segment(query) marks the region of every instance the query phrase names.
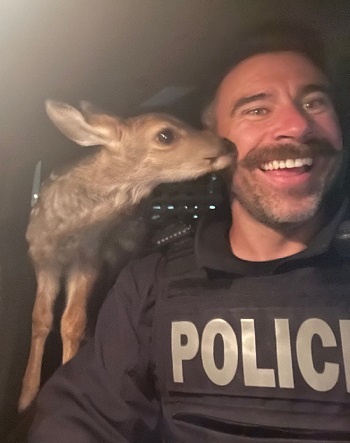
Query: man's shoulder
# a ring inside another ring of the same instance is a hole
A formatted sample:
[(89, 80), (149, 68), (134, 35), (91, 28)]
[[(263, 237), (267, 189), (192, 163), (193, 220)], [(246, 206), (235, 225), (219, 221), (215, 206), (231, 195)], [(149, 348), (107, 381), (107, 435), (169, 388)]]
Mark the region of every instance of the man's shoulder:
[(341, 215), (340, 220), (337, 224), (336, 228), (334, 232), (332, 242), (335, 248), (340, 255), (344, 257), (350, 257), (350, 204), (348, 198), (344, 205), (343, 213)]
[(146, 251), (134, 258), (130, 260), (123, 270), (121, 274), (129, 273), (130, 274), (137, 278), (146, 278), (157, 274), (164, 264), (166, 260), (166, 256), (162, 250), (156, 250), (154, 251)]
[[(123, 271), (121, 277), (124, 281), (128, 280), (130, 285), (130, 279), (137, 288), (137, 292), (161, 291), (163, 287), (172, 276), (183, 273), (186, 268), (194, 268), (195, 259), (194, 232), (192, 229), (184, 230), (181, 234), (173, 229), (171, 232), (176, 234), (171, 238), (170, 231), (161, 237), (165, 239), (165, 241), (153, 246), (152, 248), (140, 254), (135, 258), (130, 261)], [(188, 265), (189, 260), (192, 262)]]

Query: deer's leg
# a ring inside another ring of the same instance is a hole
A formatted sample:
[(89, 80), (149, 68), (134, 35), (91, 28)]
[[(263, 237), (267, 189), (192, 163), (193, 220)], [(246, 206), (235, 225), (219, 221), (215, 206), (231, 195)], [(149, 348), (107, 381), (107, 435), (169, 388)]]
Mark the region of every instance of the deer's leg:
[(86, 315), (87, 301), (95, 283), (98, 275), (98, 269), (93, 267), (79, 266), (72, 268), (67, 277), (67, 300), (65, 310), (61, 320), (61, 333), (63, 348), (63, 356), (62, 363), (66, 363), (77, 353), (81, 341), (84, 337), (86, 322)]
[(27, 366), (22, 384), (22, 390), (19, 401), (19, 410), (22, 411), (28, 407), (35, 397), (40, 387), (41, 369), (45, 343), (48, 335), (52, 328), (53, 316), (53, 309), (54, 303), (59, 291), (60, 284), (60, 273), (58, 269), (52, 268), (43, 269), (37, 267), (36, 271), (37, 285), (37, 291), (32, 316), (32, 325), (31, 346)]

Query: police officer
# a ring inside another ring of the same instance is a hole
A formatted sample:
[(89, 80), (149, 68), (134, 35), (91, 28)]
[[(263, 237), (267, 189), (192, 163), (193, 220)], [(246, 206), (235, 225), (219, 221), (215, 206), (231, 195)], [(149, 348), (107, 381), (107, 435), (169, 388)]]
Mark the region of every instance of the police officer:
[(154, 442), (160, 440), (170, 442), (301, 442), (350, 441), (350, 267), (346, 224), (348, 201), (344, 188), (345, 148), (332, 94), (319, 49), (311, 35), (270, 28), (244, 40), (243, 49), (235, 53), (204, 115), (204, 122), (221, 136), (235, 143), (238, 153), (238, 161), (229, 181), (231, 217), (210, 214), (197, 229), (193, 247), (187, 243), (164, 253), (158, 252), (134, 261), (125, 268), (101, 310), (94, 340), (85, 345), (75, 358), (57, 371), (39, 394), (35, 419), (30, 432), (29, 442)]

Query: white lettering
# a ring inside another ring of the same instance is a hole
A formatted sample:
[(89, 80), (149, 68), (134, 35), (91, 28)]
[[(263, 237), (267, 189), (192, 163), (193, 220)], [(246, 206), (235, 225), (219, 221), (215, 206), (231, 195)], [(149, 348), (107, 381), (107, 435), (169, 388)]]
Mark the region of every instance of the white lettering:
[[(326, 322), (318, 317), (305, 320), (301, 325), (296, 336), (291, 338), (290, 320), (286, 318), (274, 318), (275, 350), (275, 357), (269, 353), (274, 342), (273, 337), (266, 337), (269, 356), (278, 363), (276, 368), (258, 368), (255, 320), (250, 318), (240, 319), (242, 348), (240, 350), (236, 333), (230, 324), (222, 318), (214, 318), (206, 323), (201, 338), (194, 323), (190, 321), (173, 321), (171, 328), (171, 345), (173, 380), (176, 383), (184, 383), (184, 362), (192, 360), (197, 356), (199, 364), (199, 349), (204, 373), (215, 384), (219, 386), (225, 386), (232, 382), (238, 370), (239, 353), (242, 357), (242, 375), (245, 386), (258, 387), (276, 387), (276, 375), (278, 379), (278, 386), (282, 388), (295, 389), (295, 380), (293, 370), (298, 365), (302, 376), (307, 384), (315, 391), (324, 392), (330, 391), (338, 382), (340, 374), (345, 378), (346, 391), (350, 393), (350, 320), (339, 320), (339, 344), (334, 332)], [(325, 348), (337, 348), (338, 359), (336, 363), (329, 361), (325, 358), (320, 369), (320, 364), (318, 347)], [(218, 361), (218, 349), (214, 348), (219, 345), (222, 350), (222, 359)], [(293, 345), (295, 339), (296, 359), (294, 363), (292, 353)], [(263, 328), (260, 333), (265, 333)]]
[(275, 319), (276, 352), (277, 356), (278, 377), (279, 381), (279, 386), (283, 388), (294, 388), (294, 383), (291, 348), (290, 339), (289, 319)]
[(340, 329), (342, 345), (342, 348), (344, 363), (345, 376), (346, 382), (347, 391), (349, 394), (350, 390), (350, 320), (341, 320), (339, 321), (340, 325)]
[[(201, 347), (201, 353), (204, 370), (211, 381), (220, 386), (226, 385), (232, 381), (236, 373), (238, 362), (238, 346), (236, 336), (231, 326), (227, 322), (222, 319), (213, 319), (207, 323), (203, 331)], [(214, 357), (214, 342), (217, 335), (221, 336), (223, 343), (224, 356), (223, 365), (220, 369), (216, 365)]]
[(274, 369), (269, 369), (257, 368), (255, 328), (253, 319), (241, 319), (242, 339), (242, 353), (243, 363), (244, 381), (246, 386), (272, 387), (276, 387)]
[(300, 327), (297, 336), (296, 344), (297, 358), (300, 370), (305, 380), (314, 390), (324, 392), (333, 388), (337, 382), (339, 375), (339, 364), (333, 363), (325, 362), (324, 367), (324, 371), (320, 373), (316, 371), (313, 363), (312, 354), (312, 340), (314, 335), (318, 335), (321, 339), (323, 347), (336, 347), (336, 339), (330, 327), (324, 320), (313, 318), (305, 321)]
[[(194, 358), (198, 351), (199, 347), (199, 338), (196, 326), (192, 322), (186, 321), (172, 321), (171, 341), (171, 345), (173, 368), (173, 379), (175, 383), (183, 383), (184, 380), (183, 375), (183, 366), (182, 364), (183, 360), (190, 360)], [(181, 339), (183, 336), (187, 337), (187, 343), (183, 344)]]

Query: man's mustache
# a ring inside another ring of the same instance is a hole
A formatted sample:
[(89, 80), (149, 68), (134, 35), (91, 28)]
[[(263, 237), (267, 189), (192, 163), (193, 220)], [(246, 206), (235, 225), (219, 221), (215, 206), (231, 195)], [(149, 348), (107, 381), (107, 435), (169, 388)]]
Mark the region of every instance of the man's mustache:
[(310, 139), (303, 144), (285, 143), (262, 148), (254, 148), (238, 163), (243, 167), (251, 170), (257, 168), (261, 167), (262, 164), (271, 162), (272, 161), (278, 161), (290, 159), (294, 160), (302, 158), (333, 157), (340, 153), (341, 151), (334, 148), (334, 147), (329, 141), (322, 139)]

